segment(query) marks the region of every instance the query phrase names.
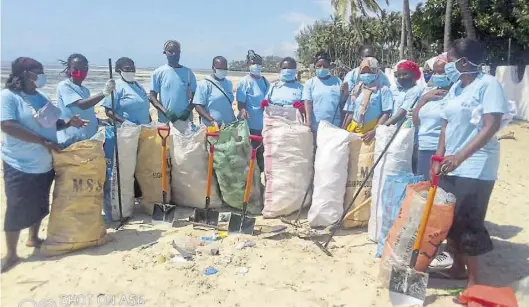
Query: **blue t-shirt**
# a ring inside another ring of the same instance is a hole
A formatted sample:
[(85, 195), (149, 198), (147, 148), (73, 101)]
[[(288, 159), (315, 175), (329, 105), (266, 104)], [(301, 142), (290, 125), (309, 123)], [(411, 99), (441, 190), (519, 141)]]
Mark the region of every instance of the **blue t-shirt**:
[(236, 99), (238, 102), (245, 103), (249, 117), (248, 121), (249, 129), (259, 130), (263, 130), (263, 111), (261, 107), (261, 103), (264, 99), (270, 87), (269, 83), (263, 76), (259, 79), (255, 79), (249, 75), (247, 75), (240, 80), (236, 93)]
[[(436, 151), (438, 147), (438, 143), (440, 135), (442, 123), (441, 113), (445, 103), (445, 98), (432, 100), (423, 105), (420, 110), (418, 115), (419, 117), (420, 123), (417, 134), (418, 138), (418, 149), (428, 151)], [(434, 90), (438, 88), (433, 88), (429, 90)]]
[(80, 128), (70, 127), (57, 132), (58, 142), (64, 146), (67, 146), (79, 141), (89, 139), (97, 133), (98, 125), (98, 121), (95, 114), (94, 107), (84, 110), (74, 105), (73, 103), (80, 100), (85, 99), (90, 97), (90, 92), (88, 88), (74, 84), (69, 78), (60, 82), (58, 85), (56, 94), (57, 98), (57, 104), (61, 111), (61, 119), (68, 120), (75, 115), (79, 115), (80, 118), (90, 121), (86, 127)]
[[(503, 88), (496, 78), (490, 75), (484, 74), (479, 74), (477, 78), (470, 84), (464, 88), (461, 87), (461, 80), (454, 84), (447, 95), (441, 117), (447, 121), (447, 125), (445, 133), (445, 146), (446, 150), (445, 155), (453, 155), (459, 152), (475, 139), (479, 132), (479, 128), (470, 122), (473, 109), (481, 105), (483, 108), (483, 114), (496, 113), (500, 113), (504, 114), (508, 113), (508, 103)], [(467, 159), (455, 170), (449, 175), (484, 180), (496, 180), (499, 163), (500, 144), (495, 136), (487, 144)]]
[[(184, 112), (189, 106), (187, 92), (188, 86), (194, 94), (196, 90), (197, 85), (195, 76), (191, 70), (186, 67), (174, 68), (166, 64), (156, 69), (151, 76), (151, 91), (158, 93), (160, 102), (167, 110), (177, 114)], [(161, 122), (166, 122), (168, 121), (164, 115), (158, 110), (158, 120)]]
[[(204, 106), (206, 110), (215, 120), (219, 125), (232, 123), (236, 120), (232, 105), (234, 98), (232, 82), (226, 78), (220, 81), (208, 76), (206, 79), (198, 82), (196, 94), (193, 99), (193, 104)], [(211, 123), (202, 117), (200, 122), (207, 126)], [(223, 92), (214, 85), (210, 82), (213, 82), (224, 91)], [(228, 96), (229, 100), (225, 97)]]
[[(354, 87), (359, 81), (360, 68), (358, 67), (351, 71), (346, 74), (343, 81), (348, 83), (348, 91), (351, 92)], [(381, 71), (380, 70), (378, 79), (379, 81), (381, 86), (385, 86), (389, 87), (391, 86), (389, 80), (385, 74)]]
[(303, 86), (297, 81), (292, 82), (288, 82), (278, 81), (271, 86), (267, 94), (266, 98), (270, 104), (281, 106), (291, 106), (294, 102), (303, 100), (302, 99)]
[[(388, 86), (383, 86), (371, 94), (369, 104), (364, 114), (364, 119), (362, 125), (371, 122), (371, 121), (380, 119), (384, 112), (390, 112), (392, 109), (393, 100), (391, 91)], [(353, 120), (359, 124), (359, 115), (360, 107), (363, 101), (364, 91), (361, 91), (359, 95), (355, 100), (355, 102), (351, 102), (350, 97), (347, 101), (344, 107), (344, 111), (353, 113)]]
[(401, 109), (405, 109), (403, 110), (410, 111), (414, 107), (414, 103), (416, 104), (422, 95), (424, 90), (424, 87), (420, 85), (416, 85), (408, 89), (403, 88), (398, 86), (392, 86), (391, 89), (393, 97), (393, 108), (392, 117)]
[[(0, 121), (5, 121), (12, 120), (16, 121), (25, 128), (53, 142), (57, 142), (56, 127), (44, 128), (38, 123), (34, 117), (34, 113), (45, 105), (50, 99), (41, 92), (34, 95), (28, 95), (24, 93), (13, 92), (5, 88), (1, 93), (1, 117)], [(46, 147), (38, 144), (27, 142), (2, 132), (2, 159), (12, 167), (22, 172), (39, 174), (49, 172), (52, 168), (52, 156)]]
[(340, 90), (342, 82), (337, 76), (331, 76), (327, 79), (321, 79), (317, 76), (308, 80), (304, 85), (302, 97), (303, 100), (312, 101), (313, 110), (312, 115), (313, 120), (312, 125), (313, 129), (316, 130), (321, 120), (325, 120), (339, 127), (341, 121), (340, 104), (341, 91)]
[[(150, 115), (149, 110), (150, 104), (146, 92), (138, 82), (130, 83), (126, 82), (120, 79), (116, 80), (116, 87), (114, 93), (114, 101), (117, 115), (127, 120), (136, 124), (150, 124)], [(103, 102), (104, 108), (112, 109), (112, 101), (111, 97), (106, 97)]]

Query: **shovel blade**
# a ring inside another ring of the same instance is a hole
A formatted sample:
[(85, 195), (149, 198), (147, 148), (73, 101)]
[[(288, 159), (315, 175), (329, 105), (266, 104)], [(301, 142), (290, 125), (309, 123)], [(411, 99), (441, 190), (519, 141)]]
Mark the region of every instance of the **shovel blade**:
[(176, 207), (175, 205), (169, 204), (156, 204), (153, 206), (152, 223), (154, 225), (172, 225), (175, 217)]
[(195, 209), (193, 213), (193, 222), (210, 225), (217, 226), (218, 224), (219, 216), (219, 212), (217, 211), (212, 210), (208, 209)]
[(390, 300), (393, 306), (412, 306), (416, 305), (423, 306), (426, 295), (428, 280), (428, 274), (424, 272), (421, 272), (407, 266), (397, 265), (393, 265), (390, 277), (389, 286), (389, 292)]
[(240, 233), (252, 235), (254, 231), (256, 219), (251, 217), (245, 217), (243, 221), (243, 219), (241, 215), (232, 213), (230, 217), (229, 223), (228, 226), (228, 231), (231, 233)]

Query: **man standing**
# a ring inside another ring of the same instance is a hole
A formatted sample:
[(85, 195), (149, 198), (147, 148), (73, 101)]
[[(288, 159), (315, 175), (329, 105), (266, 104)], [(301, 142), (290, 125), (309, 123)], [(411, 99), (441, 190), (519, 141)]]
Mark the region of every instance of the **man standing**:
[[(359, 81), (360, 67), (357, 67), (345, 75), (344, 80), (343, 86), (348, 88), (349, 93)], [(368, 57), (376, 58), (375, 53), (373, 47), (368, 45), (365, 45), (360, 48), (359, 53), (362, 58), (360, 59), (362, 60)], [(390, 87), (389, 81), (386, 75), (381, 71), (379, 71), (378, 76), (379, 81), (381, 86), (386, 86)]]
[(192, 119), (193, 104), (190, 103), (196, 90), (196, 79), (191, 69), (179, 64), (180, 59), (181, 47), (179, 42), (172, 40), (168, 40), (164, 45), (163, 53), (167, 56), (167, 63), (154, 71), (151, 78), (150, 100), (152, 104), (158, 111), (158, 121), (165, 123), (169, 121), (174, 123), (176, 128), (182, 131), (186, 130), (189, 123)]

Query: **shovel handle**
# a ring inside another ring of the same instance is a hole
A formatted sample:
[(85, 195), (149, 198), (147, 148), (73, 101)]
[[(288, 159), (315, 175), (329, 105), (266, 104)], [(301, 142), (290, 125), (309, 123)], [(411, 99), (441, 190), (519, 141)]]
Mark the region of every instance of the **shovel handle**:
[(213, 174), (213, 165), (214, 159), (213, 161), (214, 155), (214, 145), (210, 143), (209, 146), (208, 166), (207, 171), (207, 177), (206, 198), (206, 210), (208, 210), (211, 193), (211, 186)]
[(207, 132), (206, 135), (208, 137), (219, 137), (219, 133), (217, 132)]
[(170, 133), (170, 126), (168, 125), (166, 126), (158, 126), (157, 129), (158, 135), (161, 137), (162, 141), (162, 145), (165, 146), (167, 138), (169, 137)]

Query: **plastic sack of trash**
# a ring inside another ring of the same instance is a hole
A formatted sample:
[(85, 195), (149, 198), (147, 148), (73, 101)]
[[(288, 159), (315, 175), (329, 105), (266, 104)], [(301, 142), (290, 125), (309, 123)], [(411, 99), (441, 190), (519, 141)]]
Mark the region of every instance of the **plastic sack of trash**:
[(292, 106), (281, 106), (270, 104), (266, 107), (264, 114), (266, 114), (272, 117), (279, 117), (284, 118), (291, 121), (301, 123), (303, 122), (301, 114), (298, 109), (297, 109)]
[[(205, 208), (205, 197), (207, 182), (207, 167), (209, 151), (209, 146), (206, 142), (206, 127), (202, 126), (192, 133), (184, 134), (176, 129), (171, 129), (172, 143), (170, 150), (170, 155), (172, 163), (171, 175), (172, 179), (171, 184), (171, 188), (173, 196), (172, 203), (179, 205), (198, 208)], [(210, 207), (215, 208), (221, 207), (222, 203), (219, 196), (217, 182), (213, 176), (211, 184)], [(214, 138), (209, 139), (214, 145), (217, 140)]]
[[(142, 126), (139, 136), (135, 172), (134, 174), (142, 192), (142, 196), (140, 200), (140, 205), (145, 214), (152, 215), (154, 203), (162, 203), (162, 179), (161, 168), (162, 140), (158, 133), (156, 125)], [(167, 174), (169, 174), (171, 167), (171, 159), (167, 153)], [(167, 152), (171, 146), (171, 136), (167, 140)], [(168, 200), (172, 199), (170, 189), (167, 196)], [(168, 186), (170, 176), (167, 176)]]
[[(385, 154), (380, 161), (375, 169), (373, 174), (372, 187), (371, 211), (368, 226), (368, 238), (376, 243), (381, 232), (383, 214), (381, 198), (385, 180), (387, 175), (393, 175), (401, 173), (412, 173), (412, 160), (414, 141), (414, 133), (415, 129), (412, 127), (408, 128), (403, 125)], [(396, 131), (397, 126), (382, 126), (376, 127), (376, 135), (374, 160), (376, 161)]]
[(325, 227), (335, 223), (339, 220), (343, 213), (344, 199), (348, 174), (347, 174), (349, 158), (349, 144), (351, 140), (351, 136), (349, 132), (339, 128), (326, 121), (320, 121), (317, 137), (317, 145), (315, 161), (314, 191), (312, 197), (312, 203), (308, 213), (308, 220), (311, 227)]
[[(220, 189), (222, 200), (228, 205), (234, 208), (241, 209), (243, 202), (246, 183), (246, 177), (249, 170), (249, 166), (252, 148), (249, 138), (250, 133), (247, 124), (245, 120), (229, 124), (219, 131), (219, 139), (215, 145), (214, 164), (214, 168)], [(261, 195), (262, 185), (260, 179), (260, 171), (256, 160), (250, 198), (247, 211), (252, 214), (260, 214), (263, 206), (262, 196)]]
[[(426, 203), (430, 182), (419, 182), (421, 183), (407, 185), (406, 194), (400, 210), (387, 236), (382, 255), (380, 271), (380, 278), (382, 285), (387, 286), (392, 266), (397, 264), (401, 265), (405, 265), (409, 263), (412, 255), (412, 247), (414, 243)], [(415, 269), (424, 273), (435, 256), (437, 249), (445, 239), (452, 224), (455, 206), (455, 196), (438, 187), (437, 190), (426, 227)]]
[[(349, 145), (349, 152), (348, 173), (346, 189), (344, 201), (344, 208), (348, 207), (357, 191), (370, 172), (374, 162), (374, 155), (375, 141), (363, 142), (358, 134), (351, 133), (351, 141)], [(370, 214), (371, 194), (371, 181), (369, 178), (344, 220), (344, 228), (363, 227), (367, 226)]]
[[(123, 217), (128, 217), (132, 216), (135, 201), (134, 194), (134, 174), (136, 166), (136, 160), (139, 135), (141, 130), (141, 126), (130, 124), (117, 127), (120, 170), (121, 196)], [(115, 138), (112, 126), (104, 126), (105, 137), (104, 150), (107, 163), (107, 177), (104, 190), (105, 194), (104, 211), (106, 220), (118, 221), (120, 217), (119, 203), (118, 194), (116, 158), (115, 149)]]
[(105, 156), (103, 150), (103, 140), (92, 139), (78, 142), (71, 145), (59, 153), (53, 153), (53, 161), (55, 174), (55, 183), (46, 239), (40, 249), (40, 254), (48, 256), (54, 256), (85, 248), (101, 245), (107, 242), (105, 226), (101, 214), (103, 203), (103, 187), (105, 180)]
[[(305, 195), (311, 184), (313, 168), (313, 136), (310, 128), (300, 123), (278, 116), (273, 116), (265, 112), (263, 133), (264, 141), (264, 171), (266, 180), (265, 187), (263, 217), (270, 218), (289, 215), (299, 209)], [(309, 193), (305, 200), (305, 205), (310, 204), (311, 196)]]
[(406, 189), (409, 184), (414, 184), (424, 180), (423, 176), (419, 176), (409, 173), (410, 174), (402, 173), (404, 174), (390, 175), (387, 176), (385, 182), (382, 195), (382, 203), (383, 217), (381, 231), (378, 241), (377, 252), (376, 257), (381, 257), (384, 248), (384, 244), (386, 241), (386, 237), (398, 214), (406, 193)]

